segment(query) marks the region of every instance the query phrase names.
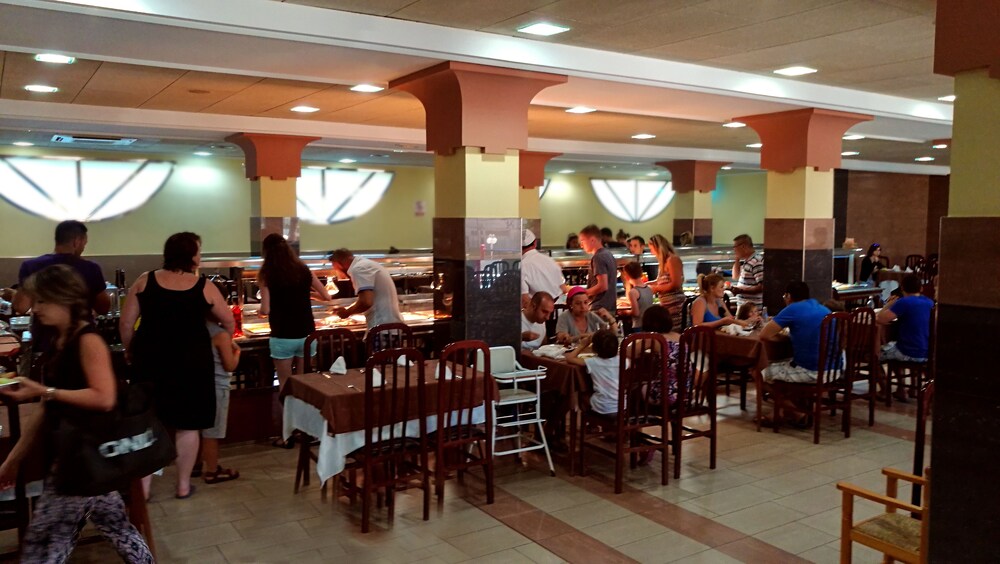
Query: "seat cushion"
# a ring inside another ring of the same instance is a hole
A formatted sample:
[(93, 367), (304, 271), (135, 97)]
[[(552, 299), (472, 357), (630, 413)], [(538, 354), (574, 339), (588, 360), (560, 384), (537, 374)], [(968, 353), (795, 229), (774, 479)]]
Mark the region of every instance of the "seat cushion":
[(499, 399), (501, 404), (511, 402), (516, 402), (532, 400), (537, 396), (533, 391), (521, 389), (505, 388), (499, 389)]
[(854, 528), (859, 532), (915, 553), (919, 552), (921, 536), (921, 521), (915, 519), (904, 513), (886, 513), (859, 524)]

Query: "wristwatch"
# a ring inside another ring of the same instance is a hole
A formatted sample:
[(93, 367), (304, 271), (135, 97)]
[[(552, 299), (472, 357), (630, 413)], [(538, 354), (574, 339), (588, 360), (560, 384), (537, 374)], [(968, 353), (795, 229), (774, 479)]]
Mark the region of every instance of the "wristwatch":
[(55, 400), (56, 388), (52, 387), (47, 387), (44, 394), (43, 399), (47, 401)]

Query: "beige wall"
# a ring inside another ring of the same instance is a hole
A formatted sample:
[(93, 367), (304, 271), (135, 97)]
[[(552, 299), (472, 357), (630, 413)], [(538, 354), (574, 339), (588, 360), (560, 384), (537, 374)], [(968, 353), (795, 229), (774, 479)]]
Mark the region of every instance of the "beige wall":
[(767, 188), (767, 176), (765, 172), (757, 173), (731, 174), (719, 176), (716, 189), (713, 193), (713, 242), (718, 245), (725, 245), (731, 243), (733, 237), (744, 233), (749, 234), (756, 244), (763, 244), (764, 218)]

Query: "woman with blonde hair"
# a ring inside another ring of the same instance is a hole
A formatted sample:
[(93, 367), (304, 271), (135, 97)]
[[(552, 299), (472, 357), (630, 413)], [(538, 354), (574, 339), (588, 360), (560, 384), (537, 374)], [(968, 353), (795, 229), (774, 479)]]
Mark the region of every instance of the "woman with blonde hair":
[(691, 326), (697, 326), (702, 325), (717, 328), (732, 324), (737, 324), (744, 328), (754, 325), (760, 317), (755, 313), (749, 315), (747, 319), (736, 319), (725, 305), (723, 298), (725, 289), (724, 280), (719, 274), (714, 273), (706, 275), (700, 275), (698, 280), (701, 293), (691, 304)]
[(659, 303), (670, 312), (674, 327), (682, 327), (681, 318), (685, 298), (682, 287), (684, 282), (683, 265), (672, 244), (663, 235), (657, 234), (651, 237), (648, 244), (651, 252), (658, 260), (658, 278), (648, 284), (659, 298)]

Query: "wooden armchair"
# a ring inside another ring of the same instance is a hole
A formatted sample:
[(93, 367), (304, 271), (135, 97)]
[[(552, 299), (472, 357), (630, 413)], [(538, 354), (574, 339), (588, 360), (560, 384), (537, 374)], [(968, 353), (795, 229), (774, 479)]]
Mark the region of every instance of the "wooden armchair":
[[(841, 564), (852, 563), (852, 543), (857, 542), (884, 553), (886, 563), (895, 560), (909, 563), (922, 564), (927, 562), (928, 533), (930, 517), (930, 467), (926, 470), (923, 478), (890, 468), (881, 470), (887, 479), (886, 494), (884, 495), (839, 481), (837, 487), (843, 494), (841, 541)], [(863, 498), (885, 506), (886, 512), (869, 519), (855, 523), (853, 517), (854, 497)], [(897, 499), (899, 479), (911, 482), (915, 487), (923, 485), (923, 506), (917, 506)], [(897, 513), (898, 509), (908, 513)]]

